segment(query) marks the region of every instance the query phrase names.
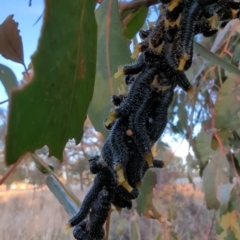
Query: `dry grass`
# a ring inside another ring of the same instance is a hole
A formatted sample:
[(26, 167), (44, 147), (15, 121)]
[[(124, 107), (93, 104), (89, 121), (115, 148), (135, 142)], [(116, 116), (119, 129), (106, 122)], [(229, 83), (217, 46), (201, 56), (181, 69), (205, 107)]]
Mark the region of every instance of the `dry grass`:
[(48, 189), (34, 191), (30, 190), (14, 191), (0, 192), (0, 208), (1, 210), (0, 223), (1, 240), (10, 240), (14, 239), (19, 240), (70, 240), (74, 239), (69, 232), (66, 236), (63, 232), (64, 227), (69, 217), (62, 207)]
[[(164, 217), (171, 221), (175, 225), (171, 229), (164, 226), (155, 220), (146, 219), (137, 215), (135, 210), (123, 210), (121, 217), (117, 212), (113, 212), (111, 217), (110, 234), (109, 240), (133, 240), (134, 225), (135, 223), (138, 236), (138, 240), (155, 240), (159, 232), (162, 240), (169, 240), (173, 239), (184, 240), (216, 240), (214, 228), (211, 228), (213, 213), (206, 210), (203, 198), (203, 194), (199, 189), (195, 190), (190, 184), (169, 184), (167, 185), (158, 185), (155, 190), (154, 204)], [(0, 208), (1, 210), (0, 223), (1, 240), (73, 240), (71, 230), (67, 235), (62, 232), (69, 217), (60, 204), (48, 189), (45, 188), (37, 190), (18, 190), (0, 191)], [(74, 192), (82, 200), (86, 192), (80, 192), (78, 186)], [(174, 238), (174, 234), (178, 237)]]

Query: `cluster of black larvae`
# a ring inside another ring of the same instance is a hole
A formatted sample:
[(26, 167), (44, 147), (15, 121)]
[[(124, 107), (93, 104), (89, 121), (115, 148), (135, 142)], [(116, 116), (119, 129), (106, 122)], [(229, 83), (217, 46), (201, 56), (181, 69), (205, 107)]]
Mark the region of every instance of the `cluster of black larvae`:
[(105, 127), (111, 131), (101, 151), (101, 156), (95, 156), (89, 159), (90, 171), (96, 175), (92, 186), (86, 196), (78, 213), (68, 221), (67, 227), (75, 227), (73, 233), (76, 240), (99, 240), (104, 238), (103, 226), (107, 218), (112, 204), (119, 210), (132, 207), (132, 200), (138, 197), (138, 189), (144, 175), (148, 168), (164, 168), (164, 162), (160, 160), (154, 160), (151, 150), (154, 143), (159, 139), (167, 124), (168, 109), (173, 100), (174, 90), (177, 85), (191, 96), (193, 93), (193, 89), (184, 72), (191, 66), (192, 62), (194, 35), (201, 33), (207, 37), (212, 36), (234, 18), (239, 18), (240, 12), (240, 2), (232, 0), (161, 0), (160, 14), (155, 25), (146, 31), (140, 31), (141, 43), (136, 46), (133, 57), (138, 57), (134, 64), (122, 66), (115, 76), (125, 75), (125, 82), (129, 90), (127, 95), (112, 95), (112, 102), (115, 107), (110, 113), (105, 122)]

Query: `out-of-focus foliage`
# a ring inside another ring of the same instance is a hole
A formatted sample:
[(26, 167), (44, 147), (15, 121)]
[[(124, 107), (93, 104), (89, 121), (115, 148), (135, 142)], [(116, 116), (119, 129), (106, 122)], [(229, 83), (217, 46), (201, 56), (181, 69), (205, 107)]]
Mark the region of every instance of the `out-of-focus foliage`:
[(0, 78), (2, 85), (3, 85), (8, 96), (9, 98), (12, 89), (17, 87), (18, 85), (18, 83), (15, 75), (10, 68), (7, 67), (1, 64), (0, 65)]
[(240, 209), (239, 204), (239, 190), (236, 186), (235, 188), (233, 188), (230, 194), (230, 198), (228, 203), (223, 205), (219, 208), (217, 212), (216, 225), (216, 231), (218, 235), (218, 239), (220, 240), (229, 239), (238, 239), (240, 235), (240, 224), (239, 213)]
[(156, 210), (152, 202), (153, 193), (153, 189), (157, 182), (157, 179), (155, 173), (151, 171), (147, 171), (144, 177), (143, 182), (143, 183), (140, 188), (140, 194), (138, 198), (137, 199), (137, 204), (136, 209), (138, 213), (140, 216), (142, 215), (146, 217), (153, 217), (151, 216), (150, 216), (149, 212), (153, 212), (152, 213), (156, 219), (160, 218), (160, 215)]
[(135, 36), (142, 27), (143, 26), (148, 14), (148, 8), (144, 7), (134, 11), (130, 12), (125, 19), (123, 19), (124, 24), (125, 22), (125, 27), (124, 34), (126, 38), (131, 39), (135, 37)]
[(126, 39), (123, 35), (123, 28), (118, 11), (118, 2), (113, 0), (108, 1), (104, 1), (101, 5), (96, 11), (96, 18), (98, 25), (98, 41), (97, 45), (98, 49), (97, 56), (96, 82), (95, 82), (93, 98), (90, 105), (88, 112), (90, 119), (94, 126), (96, 130), (102, 132), (106, 138), (108, 132), (103, 125), (103, 121), (109, 112), (112, 106), (110, 101), (111, 95), (120, 93), (118, 92), (122, 90), (123, 86), (123, 82), (121, 78), (115, 79), (114, 75), (117, 70), (119, 66), (125, 63), (130, 63), (130, 41)]

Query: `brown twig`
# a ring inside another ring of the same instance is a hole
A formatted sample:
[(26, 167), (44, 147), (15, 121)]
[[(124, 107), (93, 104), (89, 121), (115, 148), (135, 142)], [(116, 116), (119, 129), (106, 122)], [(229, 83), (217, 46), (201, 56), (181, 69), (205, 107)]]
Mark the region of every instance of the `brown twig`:
[(147, 7), (158, 4), (159, 3), (161, 2), (158, 0), (137, 0), (139, 1), (123, 2), (119, 2), (119, 11), (121, 16), (126, 10), (134, 10), (138, 9), (142, 7)]
[(207, 240), (209, 240), (210, 239), (212, 230), (214, 225), (215, 219), (216, 215), (215, 217), (215, 213), (214, 211), (214, 215), (212, 219), (211, 224), (208, 235)]
[(16, 168), (23, 159), (24, 159), (25, 155), (21, 157), (20, 157), (17, 162), (16, 161), (13, 165), (12, 164), (0, 180), (0, 184), (1, 186), (4, 182), (9, 176)]

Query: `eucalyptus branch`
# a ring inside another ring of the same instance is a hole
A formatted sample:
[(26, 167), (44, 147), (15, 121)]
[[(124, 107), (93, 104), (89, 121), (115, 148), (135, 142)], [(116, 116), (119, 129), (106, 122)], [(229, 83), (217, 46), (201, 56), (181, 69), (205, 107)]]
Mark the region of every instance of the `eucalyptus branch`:
[(130, 10), (134, 10), (138, 9), (142, 7), (147, 7), (158, 4), (161, 1), (159, 0), (137, 0), (139, 1), (123, 2), (119, 2), (119, 11), (121, 16), (125, 11)]

